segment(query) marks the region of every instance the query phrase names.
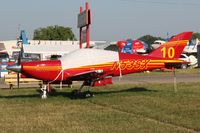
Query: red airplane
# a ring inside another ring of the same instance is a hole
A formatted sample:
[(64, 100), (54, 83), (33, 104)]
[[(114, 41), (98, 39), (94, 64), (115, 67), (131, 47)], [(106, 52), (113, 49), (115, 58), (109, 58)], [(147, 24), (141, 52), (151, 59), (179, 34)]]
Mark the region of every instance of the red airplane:
[[(70, 85), (74, 81), (83, 81), (83, 85), (77, 90), (73, 91), (73, 94), (80, 94), (83, 86), (92, 86), (90, 87), (99, 86), (103, 86), (108, 84), (112, 84), (112, 77), (119, 76), (132, 73), (142, 72), (148, 70), (160, 69), (165, 68), (170, 68), (174, 67), (178, 64), (182, 63), (184, 61), (178, 60), (184, 48), (187, 44), (189, 40), (192, 35), (192, 32), (184, 32), (175, 36), (169, 41), (164, 44), (149, 54), (145, 56), (143, 55), (123, 53), (111, 51), (102, 50), (94, 49), (80, 49), (63, 56), (63, 57), (58, 60), (39, 61), (27, 62), (23, 62), (7, 67), (8, 70), (10, 70), (21, 73), (27, 77), (30, 77), (38, 79), (43, 80), (45, 84), (54, 83), (58, 83), (62, 82)], [(42, 98), (46, 98), (47, 85), (45, 85), (42, 90), (43, 90)], [(92, 92), (88, 91), (87, 96), (92, 96)]]

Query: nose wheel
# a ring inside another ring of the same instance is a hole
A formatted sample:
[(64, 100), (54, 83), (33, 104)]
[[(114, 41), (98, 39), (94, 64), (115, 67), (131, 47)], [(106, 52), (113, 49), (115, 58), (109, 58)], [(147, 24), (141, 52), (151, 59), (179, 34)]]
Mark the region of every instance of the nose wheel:
[(42, 93), (41, 94), (41, 98), (43, 99), (47, 99), (47, 85), (43, 85), (41, 89)]

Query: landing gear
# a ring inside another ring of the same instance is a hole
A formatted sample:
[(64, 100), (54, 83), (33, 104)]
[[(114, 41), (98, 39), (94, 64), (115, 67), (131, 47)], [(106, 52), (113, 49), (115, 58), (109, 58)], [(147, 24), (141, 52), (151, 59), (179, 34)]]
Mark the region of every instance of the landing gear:
[(82, 99), (87, 98), (94, 97), (94, 94), (90, 91), (89, 90), (84, 92), (82, 92), (78, 90), (74, 90), (73, 92), (72, 90), (72, 97), (73, 99), (77, 99), (81, 98)]
[(41, 92), (41, 97), (42, 99), (46, 99), (47, 97), (47, 85), (43, 85), (41, 89), (42, 93)]
[[(90, 90), (91, 86), (90, 88), (90, 84), (87, 83), (90, 83), (85, 81), (78, 90), (73, 90), (72, 93), (72, 98), (76, 99), (79, 98), (87, 98), (94, 97), (94, 95)], [(82, 90), (84, 86), (89, 86), (88, 91), (82, 92)]]
[[(89, 90), (91, 90), (92, 82), (90, 81), (84, 81), (80, 88), (77, 90), (73, 90), (71, 93), (70, 97), (73, 99), (80, 99), (80, 98), (82, 99), (87, 98), (94, 97), (94, 94)], [(40, 95), (42, 99), (47, 99), (48, 97), (48, 93), (52, 91), (52, 89), (50, 85), (51, 84), (44, 84), (41, 88), (41, 95)], [(88, 89), (87, 91), (82, 91), (82, 90), (85, 85), (86, 87), (87, 85)]]
[(95, 97), (94, 96), (94, 94), (90, 91), (86, 91), (85, 94), (85, 98)]

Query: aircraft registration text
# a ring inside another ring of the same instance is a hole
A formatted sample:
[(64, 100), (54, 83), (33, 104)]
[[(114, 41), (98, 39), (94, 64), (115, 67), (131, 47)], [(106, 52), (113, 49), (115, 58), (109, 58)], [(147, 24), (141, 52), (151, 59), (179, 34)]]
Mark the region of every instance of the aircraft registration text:
[(120, 70), (118, 69), (125, 70), (143, 70), (147, 69), (147, 64), (151, 61), (149, 60), (123, 60), (125, 61), (115, 62), (114, 65), (113, 63), (112, 70)]

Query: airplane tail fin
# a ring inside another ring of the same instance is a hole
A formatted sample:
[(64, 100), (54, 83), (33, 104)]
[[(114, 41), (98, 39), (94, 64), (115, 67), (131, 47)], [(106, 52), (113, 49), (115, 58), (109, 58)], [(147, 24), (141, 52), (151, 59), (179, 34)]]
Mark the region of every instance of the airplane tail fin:
[(178, 59), (183, 51), (188, 42), (191, 37), (193, 32), (184, 32), (182, 33), (181, 33), (175, 36), (167, 42), (162, 45), (161, 46), (150, 53), (149, 56), (158, 58), (171, 59)]

